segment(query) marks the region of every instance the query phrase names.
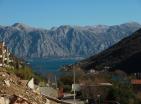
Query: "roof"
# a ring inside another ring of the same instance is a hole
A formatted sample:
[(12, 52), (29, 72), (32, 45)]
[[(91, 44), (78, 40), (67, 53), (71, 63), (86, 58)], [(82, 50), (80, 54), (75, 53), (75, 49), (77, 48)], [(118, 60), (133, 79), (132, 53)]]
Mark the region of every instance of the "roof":
[(57, 90), (51, 87), (39, 87), (39, 92), (40, 90), (41, 94), (48, 96), (58, 97), (57, 96)]
[(131, 84), (140, 85), (141, 85), (141, 80), (139, 79), (133, 79), (132, 81), (131, 79)]
[(112, 84), (110, 83), (99, 83), (99, 85), (104, 86), (112, 86)]

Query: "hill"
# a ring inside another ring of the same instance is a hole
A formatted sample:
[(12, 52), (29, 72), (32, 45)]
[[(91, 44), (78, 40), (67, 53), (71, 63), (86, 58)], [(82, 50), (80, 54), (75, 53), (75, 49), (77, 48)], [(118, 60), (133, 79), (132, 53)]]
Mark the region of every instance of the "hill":
[(130, 36), (122, 40), (118, 43), (102, 52), (89, 58), (84, 60), (79, 63), (80, 67), (81, 67), (86, 70), (88, 70), (94, 68), (100, 70), (105, 69), (103, 68), (108, 67), (112, 69), (120, 69), (124, 71), (129, 73), (136, 72), (141, 72), (140, 67), (141, 69), (141, 60), (140, 62), (141, 56), (141, 29), (140, 29), (134, 33)]
[(30, 58), (41, 57), (39, 58), (48, 57), (78, 57), (76, 56), (83, 57), (87, 57), (98, 53), (106, 49), (119, 41), (125, 37), (129, 36), (130, 35), (135, 31), (140, 28), (141, 28), (141, 25), (137, 23), (133, 22), (129, 23), (127, 23), (119, 25), (109, 26), (104, 25), (88, 26), (80, 27), (82, 26), (72, 26), (66, 25), (58, 27), (54, 27), (48, 30), (46, 29), (42, 29), (31, 27), (25, 24), (20, 23), (16, 23), (11, 26), (0, 26), (0, 40), (5, 42), (8, 47), (13, 54), (21, 58)]

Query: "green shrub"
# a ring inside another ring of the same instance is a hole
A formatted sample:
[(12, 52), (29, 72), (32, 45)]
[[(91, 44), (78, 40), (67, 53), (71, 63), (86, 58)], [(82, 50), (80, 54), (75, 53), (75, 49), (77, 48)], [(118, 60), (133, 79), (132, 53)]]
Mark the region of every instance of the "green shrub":
[(45, 82), (44, 78), (40, 76), (41, 75), (34, 73), (36, 72), (33, 72), (31, 68), (27, 67), (23, 67), (18, 69), (16, 68), (7, 68), (7, 70), (9, 73), (13, 73), (22, 79), (27, 80), (31, 79), (33, 77), (35, 79), (35, 83), (38, 84), (40, 82)]
[(136, 100), (135, 95), (132, 89), (132, 86), (131, 85), (123, 84), (122, 82), (122, 84), (118, 82), (115, 82), (112, 87), (109, 91), (108, 93), (107, 100), (113, 101), (117, 101), (121, 103), (122, 104), (139, 104), (134, 102), (137, 102), (137, 98)]

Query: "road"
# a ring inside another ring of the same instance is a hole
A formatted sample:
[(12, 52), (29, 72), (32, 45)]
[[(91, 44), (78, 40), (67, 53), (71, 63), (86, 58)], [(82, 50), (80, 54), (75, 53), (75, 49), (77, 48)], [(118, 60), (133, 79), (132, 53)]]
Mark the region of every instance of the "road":
[[(65, 92), (64, 97), (62, 100), (63, 101), (74, 104), (74, 99), (73, 98), (74, 94), (66, 93)], [(78, 100), (80, 99), (75, 99), (75, 103), (78, 104), (84, 104), (84, 101)]]

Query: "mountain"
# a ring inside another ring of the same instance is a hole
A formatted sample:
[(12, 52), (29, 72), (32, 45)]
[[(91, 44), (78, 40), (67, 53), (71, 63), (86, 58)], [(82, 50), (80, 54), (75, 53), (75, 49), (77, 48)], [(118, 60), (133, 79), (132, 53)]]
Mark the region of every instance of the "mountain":
[(119, 25), (109, 26), (104, 25), (88, 26), (80, 27), (82, 26), (73, 26), (65, 25), (58, 27), (54, 27), (48, 30), (46, 29), (42, 29), (31, 27), (25, 24), (20, 23), (16, 23), (10, 26), (0, 26), (0, 40), (5, 42), (8, 47), (12, 53), (19, 57), (24, 58), (45, 57), (77, 57), (75, 56), (82, 57), (87, 57), (98, 53), (105, 49), (106, 49), (119, 41), (124, 38), (130, 35), (135, 31), (140, 28), (141, 28), (141, 25), (135, 22), (130, 22), (132, 23), (127, 23)]
[(82, 61), (79, 64), (79, 66), (86, 70), (92, 69), (94, 68), (100, 70), (105, 68), (105, 67), (113, 69), (119, 69), (129, 73), (137, 72), (141, 72), (141, 54), (141, 29), (140, 29), (134, 33), (130, 36), (123, 39), (119, 42), (108, 49), (100, 53)]

